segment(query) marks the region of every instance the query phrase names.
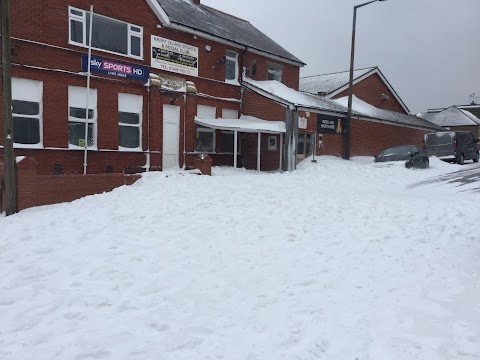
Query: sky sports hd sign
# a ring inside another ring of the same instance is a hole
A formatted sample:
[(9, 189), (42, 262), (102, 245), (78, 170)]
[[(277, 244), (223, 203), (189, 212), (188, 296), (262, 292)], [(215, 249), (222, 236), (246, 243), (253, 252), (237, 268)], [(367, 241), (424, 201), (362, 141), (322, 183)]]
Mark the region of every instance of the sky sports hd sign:
[[(139, 67), (139, 66), (121, 63), (118, 62), (91, 56), (91, 73), (97, 73), (116, 77), (126, 79), (139, 81), (144, 83), (148, 82), (149, 76), (149, 69), (144, 67)], [(82, 72), (88, 72), (88, 55), (82, 55)]]

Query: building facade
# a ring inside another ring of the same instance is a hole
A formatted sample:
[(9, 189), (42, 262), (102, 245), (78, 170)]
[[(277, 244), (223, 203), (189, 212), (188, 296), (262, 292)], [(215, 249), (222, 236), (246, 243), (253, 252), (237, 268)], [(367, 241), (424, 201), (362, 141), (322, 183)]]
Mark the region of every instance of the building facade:
[[(198, 153), (209, 154), (216, 165), (232, 165), (234, 135), (231, 131), (221, 131), (198, 126), (194, 121), (194, 117), (238, 118), (244, 109), (255, 108), (243, 100), (241, 82), (243, 67), (258, 79), (275, 79), (298, 90), (301, 61), (245, 21), (206, 6), (197, 1), (159, 0), (121, 0), (113, 2), (106, 0), (41, 0), (34, 2), (14, 1), (11, 7), (12, 41), (12, 85), (15, 155), (35, 157), (40, 174), (67, 174), (87, 172), (91, 174), (148, 171), (191, 166)], [(249, 165), (249, 158), (256, 158), (257, 147), (248, 146), (255, 135), (241, 134), (237, 139), (239, 165)], [(275, 151), (266, 149), (267, 156), (262, 159), (263, 169), (276, 170), (281, 149), (278, 145)], [(262, 109), (260, 113), (252, 110), (249, 114), (269, 120), (284, 120), (284, 113)], [(88, 53), (91, 27), (92, 31), (90, 68)], [(208, 26), (209, 20), (218, 24), (217, 29)], [(87, 92), (87, 75), (89, 68), (91, 75)], [(263, 134), (262, 139), (267, 146), (268, 134)], [(93, 4), (93, 22), (89, 13)], [(0, 131), (3, 140), (3, 125)]]

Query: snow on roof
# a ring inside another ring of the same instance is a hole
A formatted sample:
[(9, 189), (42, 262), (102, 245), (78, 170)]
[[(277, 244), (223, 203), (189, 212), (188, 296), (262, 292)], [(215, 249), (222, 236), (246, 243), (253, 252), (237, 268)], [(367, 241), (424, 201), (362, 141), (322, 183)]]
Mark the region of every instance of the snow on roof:
[[(361, 117), (362, 115), (369, 118), (381, 120), (399, 124), (433, 130), (444, 130), (444, 129), (426, 120), (413, 115), (406, 114), (377, 108), (361, 100), (354, 95), (352, 101), (352, 111), (356, 114)], [(348, 96), (333, 100), (343, 106), (348, 107)]]
[(270, 121), (262, 120), (252, 116), (241, 115), (240, 119), (226, 119), (222, 118), (218, 119), (198, 117), (195, 117), (195, 123), (211, 128), (215, 129), (257, 133), (255, 132), (271, 133), (285, 133), (286, 129), (285, 122), (281, 121)]
[(421, 113), (416, 116), (427, 120), (431, 122), (440, 126), (446, 127), (457, 126), (476, 126), (480, 125), (480, 119), (471, 113), (465, 110), (462, 110), (455, 106), (452, 106), (440, 112), (426, 113)]
[(309, 108), (329, 112), (346, 113), (347, 109), (334, 101), (326, 98), (315, 95), (300, 92), (288, 87), (282, 83), (274, 80), (264, 81), (256, 81), (244, 76), (243, 81), (243, 85), (248, 88), (255, 91), (260, 90), (272, 96), (283, 103), (295, 106)]
[[(347, 71), (334, 73), (300, 78), (300, 91), (301, 91), (317, 95), (322, 92), (326, 94), (327, 97), (332, 98), (348, 88), (349, 82), (349, 71)], [(354, 70), (353, 79), (354, 83), (362, 80), (373, 74), (377, 74), (391, 92), (400, 105), (402, 106), (406, 113), (410, 113), (410, 111), (406, 105), (382, 73), (378, 67), (371, 67), (367, 68)]]
[[(325, 74), (318, 75), (300, 78), (300, 89), (301, 91), (317, 95), (320, 92), (324, 92), (328, 94), (333, 92), (349, 83), (349, 71), (343, 71), (345, 72), (340, 72)], [(364, 75), (376, 69), (376, 67), (367, 68), (354, 70), (354, 80), (359, 78)]]
[[(296, 91), (277, 81), (255, 81), (244, 76), (243, 82), (243, 86), (284, 104), (311, 110), (313, 112), (331, 112), (345, 116), (348, 112), (348, 97), (332, 100), (316, 95)], [(432, 130), (442, 130), (442, 128), (421, 118), (414, 116), (387, 110), (379, 109), (353, 96), (352, 116), (359, 118), (379, 120), (392, 123)]]
[(478, 125), (480, 125), (480, 119), (472, 113), (471, 112), (466, 110), (461, 109), (459, 110), (472, 120)]
[(302, 61), (286, 50), (247, 21), (202, 4), (198, 5), (194, 4), (191, 0), (157, 0), (168, 16), (171, 22), (188, 27), (195, 30), (246, 46), (298, 63), (301, 66), (305, 65)]

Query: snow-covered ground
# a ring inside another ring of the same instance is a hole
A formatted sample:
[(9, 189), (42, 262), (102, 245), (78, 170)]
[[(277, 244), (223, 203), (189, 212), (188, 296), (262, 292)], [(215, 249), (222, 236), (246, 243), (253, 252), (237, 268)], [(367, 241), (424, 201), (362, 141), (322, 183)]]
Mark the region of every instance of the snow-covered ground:
[(14, 216), (0, 218), (0, 360), (89, 360), (93, 359), (132, 360), (201, 360), (206, 359), (247, 360), (310, 359), (341, 360), (480, 359), (480, 257), (479, 192), (464, 191), (453, 184), (411, 185), (440, 174), (466, 168), (431, 159), (431, 169), (411, 171), (401, 166), (375, 166), (368, 157), (349, 162), (324, 156), (315, 164), (303, 162), (299, 171), (279, 175), (216, 168), (212, 177), (173, 173), (149, 174), (132, 186), (69, 203), (26, 210)]

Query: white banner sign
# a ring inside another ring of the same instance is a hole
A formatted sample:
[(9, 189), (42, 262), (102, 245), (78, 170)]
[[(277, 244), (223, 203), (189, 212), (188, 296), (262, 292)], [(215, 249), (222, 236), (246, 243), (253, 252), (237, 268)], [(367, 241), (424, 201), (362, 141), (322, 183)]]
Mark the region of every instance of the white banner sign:
[(301, 117), (299, 118), (298, 127), (300, 129), (307, 129), (307, 118)]
[(151, 66), (158, 69), (190, 76), (198, 77), (198, 48), (193, 46), (153, 35), (151, 37)]

